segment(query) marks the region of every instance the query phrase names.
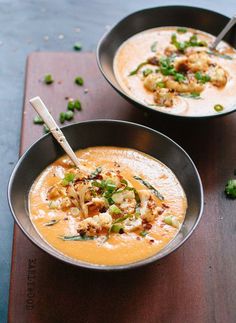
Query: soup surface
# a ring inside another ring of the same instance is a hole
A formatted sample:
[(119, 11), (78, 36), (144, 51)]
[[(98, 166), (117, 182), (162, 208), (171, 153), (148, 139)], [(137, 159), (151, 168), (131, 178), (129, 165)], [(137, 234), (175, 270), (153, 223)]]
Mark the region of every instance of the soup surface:
[(201, 31), (189, 28), (175, 27), (162, 27), (147, 30), (137, 34), (130, 38), (121, 45), (116, 54), (114, 60), (114, 72), (117, 80), (124, 92), (138, 101), (145, 105), (167, 113), (188, 116), (203, 116), (212, 115), (235, 109), (236, 103), (236, 50), (224, 42), (222, 42), (217, 46), (217, 50), (211, 50), (210, 46), (216, 38), (211, 35)]
[(171, 170), (161, 162), (147, 155), (135, 150), (115, 147), (94, 147), (77, 151), (77, 156), (84, 167), (79, 170), (75, 168), (69, 159), (64, 156), (46, 168), (34, 182), (29, 195), (29, 207), (31, 220), (39, 233), (45, 241), (65, 255), (85, 262), (102, 265), (118, 265), (131, 263), (152, 256), (160, 250), (174, 238), (180, 228), (185, 216), (187, 205), (185, 194), (179, 182)]

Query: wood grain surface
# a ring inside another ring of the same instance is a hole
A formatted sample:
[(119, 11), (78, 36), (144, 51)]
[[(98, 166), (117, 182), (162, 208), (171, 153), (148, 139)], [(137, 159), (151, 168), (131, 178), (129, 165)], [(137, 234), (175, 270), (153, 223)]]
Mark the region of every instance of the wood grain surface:
[[(230, 323), (236, 320), (236, 262), (235, 251), (236, 205), (234, 201), (225, 198), (223, 191), (226, 180), (233, 176), (233, 171), (236, 166), (236, 113), (209, 121), (194, 121), (166, 120), (151, 113), (147, 113), (132, 106), (119, 96), (105, 81), (98, 70), (94, 53), (34, 53), (29, 56), (27, 64), (21, 143), (21, 154), (38, 138), (42, 135), (42, 127), (33, 125), (32, 119), (35, 114), (29, 104), (29, 98), (39, 95), (50, 108), (54, 117), (58, 118), (59, 111), (66, 110), (66, 97), (80, 98), (84, 109), (76, 114), (75, 121), (102, 118), (124, 119), (148, 125), (166, 134), (183, 146), (193, 159), (199, 170), (203, 182), (205, 194), (205, 208), (202, 220), (192, 237), (176, 252), (156, 263), (136, 270), (121, 272), (107, 273), (83, 270), (65, 264), (51, 257), (32, 244), (15, 224), (12, 263), (9, 314), (9, 323), (53, 323), (66, 322), (131, 323), (193, 323), (217, 322)], [(47, 86), (42, 83), (45, 73), (51, 73), (55, 80), (54, 84)], [(74, 84), (73, 79), (79, 75), (84, 76), (85, 84), (82, 88)], [(84, 88), (88, 88), (88, 93), (84, 93)]]

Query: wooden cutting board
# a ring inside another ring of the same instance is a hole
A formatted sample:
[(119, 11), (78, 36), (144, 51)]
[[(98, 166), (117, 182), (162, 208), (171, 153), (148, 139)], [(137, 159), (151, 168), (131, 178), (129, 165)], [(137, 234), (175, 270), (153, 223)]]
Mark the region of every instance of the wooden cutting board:
[[(223, 191), (226, 180), (233, 176), (233, 171), (236, 166), (236, 113), (218, 119), (205, 121), (194, 121), (166, 120), (133, 107), (118, 95), (103, 78), (97, 67), (94, 53), (34, 53), (29, 56), (27, 63), (21, 142), (21, 154), (42, 135), (42, 127), (33, 125), (32, 120), (35, 114), (29, 104), (29, 98), (39, 95), (51, 109), (53, 116), (57, 118), (60, 111), (65, 111), (67, 103), (65, 97), (80, 98), (84, 109), (76, 114), (75, 121), (102, 118), (110, 118), (128, 120), (148, 125), (165, 133), (184, 147), (196, 163), (203, 181), (205, 193), (205, 208), (202, 220), (194, 234), (179, 250), (156, 263), (139, 269), (123, 272), (98, 272), (79, 269), (58, 261), (45, 253), (32, 244), (15, 224), (13, 248), (9, 312), (9, 322), (20, 323), (89, 322), (108, 323), (112, 322), (143, 323), (173, 323), (235, 322), (236, 312), (236, 265), (235, 248), (236, 202), (225, 198)], [(55, 80), (54, 84), (47, 86), (42, 83), (43, 76), (50, 72)], [(85, 84), (82, 88), (74, 84), (73, 80), (78, 74), (84, 77)], [(88, 93), (84, 93), (84, 88), (88, 88)]]

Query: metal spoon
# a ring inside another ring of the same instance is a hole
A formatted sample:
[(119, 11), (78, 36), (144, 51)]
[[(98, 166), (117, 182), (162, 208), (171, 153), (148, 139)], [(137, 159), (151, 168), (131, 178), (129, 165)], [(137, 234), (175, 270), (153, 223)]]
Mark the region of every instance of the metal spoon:
[(56, 123), (52, 116), (43, 102), (40, 97), (37, 96), (29, 100), (29, 101), (33, 107), (43, 120), (48, 127), (50, 131), (55, 138), (70, 158), (75, 165), (76, 167), (81, 168), (80, 162), (69, 144), (66, 139), (64, 135), (57, 124)]
[(227, 24), (217, 37), (213, 43), (210, 47), (210, 49), (215, 49), (219, 43), (232, 27), (235, 25), (236, 21), (236, 15), (234, 15)]

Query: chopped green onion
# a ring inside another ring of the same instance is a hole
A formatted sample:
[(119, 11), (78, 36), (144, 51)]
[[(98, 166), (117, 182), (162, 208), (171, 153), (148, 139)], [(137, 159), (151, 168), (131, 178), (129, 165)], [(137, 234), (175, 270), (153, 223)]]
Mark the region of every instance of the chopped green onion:
[(62, 125), (64, 123), (66, 119), (65, 116), (65, 112), (61, 112), (59, 116), (59, 120)]
[(82, 46), (80, 42), (77, 42), (75, 43), (73, 48), (75, 49), (73, 50), (80, 51), (82, 48)]
[(203, 46), (207, 46), (207, 43), (204, 41), (199, 41), (196, 34), (192, 35), (189, 39), (189, 40), (183, 42), (179, 42), (177, 39), (177, 35), (176, 34), (172, 34), (171, 38), (171, 42), (178, 50), (184, 52), (186, 48), (190, 47)]
[(33, 119), (34, 124), (40, 125), (44, 124), (44, 120), (38, 115), (34, 117), (36, 118)]
[(186, 81), (186, 77), (181, 73), (176, 72), (174, 75), (174, 80), (180, 83), (184, 81), (185, 79)]
[(211, 79), (209, 75), (205, 74), (205, 75), (198, 71), (198, 72), (195, 73), (195, 77), (200, 83), (205, 84), (205, 83), (210, 81)]
[(50, 226), (54, 225), (60, 221), (60, 219), (56, 220), (57, 219), (52, 219), (52, 220), (43, 224), (45, 226)]
[(44, 83), (48, 85), (53, 83), (54, 81), (51, 74), (46, 74), (48, 75), (45, 75), (44, 79)]
[(220, 112), (223, 111), (224, 107), (222, 105), (218, 104), (217, 103), (214, 107), (214, 109), (216, 112)]
[(118, 223), (120, 223), (131, 217), (133, 215), (128, 215), (130, 214), (124, 216), (120, 218), (119, 218), (113, 222), (113, 224)]
[(81, 235), (74, 235), (72, 236), (59, 236), (59, 238), (65, 241), (81, 241), (92, 240), (96, 237), (91, 236)]
[(113, 224), (111, 227), (110, 231), (117, 233), (119, 233), (122, 229), (123, 231), (123, 226), (120, 224)]
[(74, 114), (72, 110), (71, 112), (70, 110), (66, 112), (65, 113), (65, 120), (69, 121), (73, 119), (74, 118)]
[(74, 181), (75, 177), (75, 174), (71, 173), (66, 173), (68, 174), (65, 174), (64, 178), (61, 183), (64, 187), (65, 186), (69, 185), (69, 183)]
[(186, 33), (187, 32), (187, 28), (183, 27), (179, 27), (175, 30), (179, 33)]
[(102, 171), (102, 167), (98, 167), (97, 169), (96, 167), (96, 170), (90, 174), (89, 179), (93, 179), (97, 177)]
[(176, 218), (177, 217), (171, 216), (167, 216), (164, 218), (164, 222), (167, 224), (176, 228), (179, 228), (180, 227), (180, 223), (179, 222)]
[(120, 214), (123, 212), (114, 204), (109, 207), (109, 211), (113, 214)]
[(109, 180), (107, 180), (106, 183), (106, 189), (109, 191), (113, 192), (116, 188), (116, 184)]
[(79, 100), (75, 100), (74, 103), (74, 108), (79, 111), (82, 109), (81, 102)]
[(78, 100), (71, 100), (68, 102), (67, 109), (67, 110), (74, 111), (75, 109), (79, 111), (82, 109), (81, 102)]
[(153, 70), (148, 68), (144, 70), (143, 73), (144, 78), (145, 77), (154, 72), (153, 71)]
[(236, 179), (232, 179), (228, 180), (228, 181), (225, 187), (225, 192), (228, 197), (235, 199), (236, 197)]
[(157, 50), (157, 46), (158, 42), (156, 41), (154, 42), (153, 42), (150, 48), (152, 52), (156, 52)]
[(76, 77), (74, 82), (78, 85), (81, 86), (84, 84), (84, 81), (82, 77), (78, 76), (79, 77)]
[(160, 192), (148, 182), (147, 181), (142, 179), (141, 177), (137, 176), (133, 176), (134, 178), (135, 179), (139, 181), (145, 186), (152, 191), (153, 194), (161, 200), (164, 200), (164, 198)]
[(200, 95), (201, 94), (197, 92), (193, 92), (191, 93), (180, 93), (179, 96), (187, 98), (197, 99), (201, 99)]
[(67, 106), (67, 110), (72, 111), (74, 111), (75, 107), (74, 106), (74, 101), (73, 100), (69, 100)]
[(50, 131), (50, 130), (46, 124), (43, 125), (44, 133), (49, 133)]
[(165, 88), (166, 87), (164, 82), (158, 82), (157, 81), (156, 86), (160, 88)]
[(226, 54), (222, 54), (215, 52), (211, 51), (207, 51), (207, 54), (215, 56), (226, 59), (230, 60), (234, 59), (232, 57)]
[(148, 232), (144, 230), (145, 231), (141, 231), (140, 234), (140, 236), (145, 237), (148, 233)]
[(146, 61), (141, 63), (140, 63), (135, 70), (134, 70), (129, 73), (129, 76), (133, 76), (133, 75), (137, 74), (140, 69), (141, 68), (147, 64), (149, 63)]

